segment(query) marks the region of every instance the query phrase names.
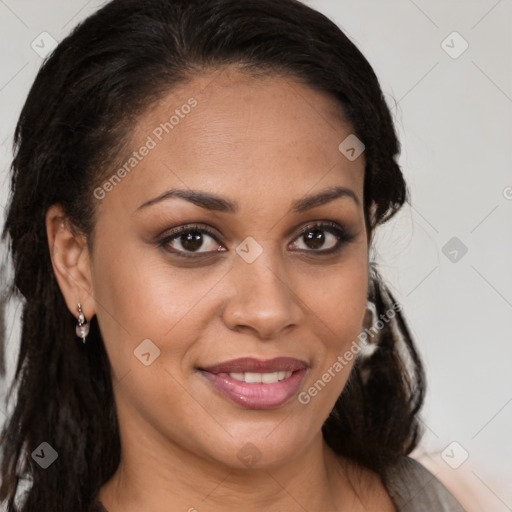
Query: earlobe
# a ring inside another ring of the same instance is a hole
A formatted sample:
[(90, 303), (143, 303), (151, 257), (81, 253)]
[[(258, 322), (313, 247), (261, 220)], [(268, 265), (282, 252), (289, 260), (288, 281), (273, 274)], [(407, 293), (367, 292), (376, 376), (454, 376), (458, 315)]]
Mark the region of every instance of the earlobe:
[(50, 256), (54, 273), (68, 308), (73, 315), (77, 317), (77, 304), (80, 303), (85, 316), (89, 321), (95, 313), (89, 254), (86, 237), (74, 230), (61, 205), (56, 204), (47, 209), (46, 220), (46, 229)]

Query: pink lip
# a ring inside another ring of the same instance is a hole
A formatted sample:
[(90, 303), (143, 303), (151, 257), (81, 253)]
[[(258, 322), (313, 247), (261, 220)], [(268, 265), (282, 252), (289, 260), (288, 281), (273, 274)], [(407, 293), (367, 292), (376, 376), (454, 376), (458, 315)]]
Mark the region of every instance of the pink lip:
[[(235, 403), (249, 409), (267, 409), (280, 406), (289, 400), (296, 392), (302, 381), (309, 365), (305, 362), (294, 358), (284, 357), (278, 357), (267, 361), (250, 358), (240, 358), (200, 369), (201, 374), (224, 396)], [(272, 384), (254, 383), (247, 383), (232, 378), (225, 374), (232, 373), (252, 372), (259, 373), (275, 372), (278, 371), (293, 371), (292, 376)]]

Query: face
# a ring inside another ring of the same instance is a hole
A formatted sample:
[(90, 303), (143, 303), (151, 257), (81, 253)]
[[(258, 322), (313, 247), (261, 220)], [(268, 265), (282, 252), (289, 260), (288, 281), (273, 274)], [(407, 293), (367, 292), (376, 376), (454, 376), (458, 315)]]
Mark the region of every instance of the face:
[(242, 467), (251, 451), (263, 468), (291, 458), (315, 439), (346, 382), (354, 360), (338, 361), (356, 341), (364, 318), (368, 281), (368, 250), (363, 207), (364, 154), (351, 162), (337, 148), (352, 132), (332, 98), (285, 78), (253, 78), (228, 70), (196, 79), (175, 91), (139, 119), (129, 147), (137, 156), (124, 155), (125, 170), (96, 190), (98, 214), (90, 270), (96, 314), (111, 364), (115, 396), (123, 443), (144, 439), (160, 443), (162, 450), (178, 450), (233, 467)]

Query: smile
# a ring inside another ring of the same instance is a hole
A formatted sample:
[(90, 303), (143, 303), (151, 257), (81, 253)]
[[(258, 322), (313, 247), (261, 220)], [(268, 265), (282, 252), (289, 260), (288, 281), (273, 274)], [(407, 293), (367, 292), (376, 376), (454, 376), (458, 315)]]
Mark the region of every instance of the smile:
[(295, 395), (306, 373), (308, 365), (303, 361), (293, 358), (282, 357), (266, 361), (249, 358), (241, 358), (205, 368), (199, 368), (200, 372), (215, 391), (232, 402), (245, 408), (254, 409), (265, 409), (274, 408), (282, 405)]

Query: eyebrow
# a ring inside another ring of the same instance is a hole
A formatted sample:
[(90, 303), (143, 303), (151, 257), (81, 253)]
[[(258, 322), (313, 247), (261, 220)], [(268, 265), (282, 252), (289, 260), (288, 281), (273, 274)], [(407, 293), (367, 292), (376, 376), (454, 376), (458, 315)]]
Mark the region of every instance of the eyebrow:
[[(188, 201), (200, 207), (208, 210), (235, 214), (239, 211), (239, 203), (202, 191), (186, 189), (171, 189), (158, 196), (143, 203), (135, 210), (137, 212), (162, 201), (174, 198), (180, 198)], [(336, 199), (346, 197), (350, 198), (359, 206), (360, 202), (354, 191), (348, 188), (336, 186), (327, 188), (315, 194), (304, 197), (295, 201), (292, 205), (291, 210), (295, 213), (302, 213), (306, 211), (330, 202)]]

